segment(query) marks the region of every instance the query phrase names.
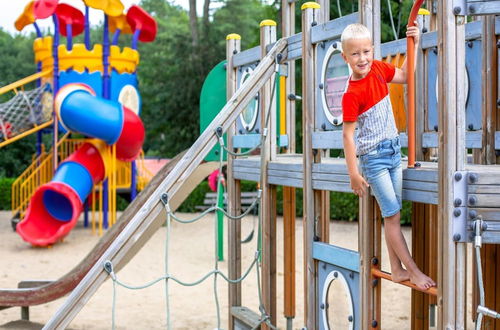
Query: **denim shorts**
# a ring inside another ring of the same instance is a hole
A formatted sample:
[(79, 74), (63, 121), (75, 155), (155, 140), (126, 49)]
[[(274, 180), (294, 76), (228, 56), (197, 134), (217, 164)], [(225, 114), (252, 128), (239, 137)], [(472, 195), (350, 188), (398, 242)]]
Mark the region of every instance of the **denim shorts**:
[(387, 217), (395, 215), (401, 210), (402, 204), (402, 182), (401, 147), (399, 137), (383, 140), (376, 147), (376, 148), (365, 154), (360, 156), (360, 164), (363, 175), (369, 184), (378, 203), (383, 217)]

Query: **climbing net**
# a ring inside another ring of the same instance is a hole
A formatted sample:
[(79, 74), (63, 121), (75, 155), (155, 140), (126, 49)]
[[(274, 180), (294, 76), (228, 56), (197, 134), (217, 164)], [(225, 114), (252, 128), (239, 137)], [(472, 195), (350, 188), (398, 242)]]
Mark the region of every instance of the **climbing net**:
[[(217, 194), (217, 202), (198, 216), (188, 220), (181, 219), (171, 210), (168, 194), (162, 194), (161, 201), (165, 208), (166, 214), (165, 260), (164, 275), (150, 282), (140, 285), (130, 285), (120, 280), (114, 270), (112, 261), (107, 260), (104, 264), (104, 269), (109, 275), (113, 282), (112, 315), (112, 328), (115, 329), (116, 291), (116, 285), (132, 290), (138, 290), (147, 288), (157, 283), (161, 282), (165, 282), (166, 311), (167, 329), (171, 329), (170, 305), (169, 292), (169, 283), (173, 281), (183, 286), (190, 287), (200, 284), (209, 278), (213, 276), (213, 291), (216, 308), (217, 320), (217, 329), (221, 329), (220, 307), (217, 286), (220, 277), (228, 283), (234, 284), (239, 283), (249, 276), (252, 270), (256, 272), (260, 314), (259, 323), (252, 329), (258, 329), (263, 322), (272, 329), (278, 329), (270, 322), (270, 317), (265, 308), (262, 300), (261, 289), (260, 271), (261, 249), (257, 241), (254, 257), (241, 277), (236, 279), (231, 279), (219, 269), (219, 252), (217, 212), (221, 212), (231, 221), (240, 221), (254, 210), (259, 209), (258, 222), (258, 232), (261, 233), (262, 223), (262, 208), (260, 207), (261, 195), (261, 190), (259, 190), (258, 196), (248, 208), (242, 214), (236, 215), (231, 214), (217, 205), (223, 205), (220, 199), (223, 198), (223, 194)], [(172, 220), (182, 224), (188, 224), (196, 222), (200, 220), (211, 212), (215, 213), (214, 229), (215, 233), (215, 241), (214, 268), (197, 280), (190, 282), (184, 281), (172, 275), (169, 266), (169, 249)], [(219, 174), (222, 173), (223, 159), (224, 151), (235, 157), (247, 155), (259, 148), (262, 150), (265, 146), (264, 142), (268, 133), (269, 120), (271, 111), (271, 102), (268, 110), (264, 128), (261, 134), (261, 138), (258, 145), (246, 151), (239, 153), (233, 152), (224, 145), (223, 132), (222, 127), (219, 127), (214, 131), (218, 139), (219, 149)], [(278, 65), (275, 72), (275, 77), (271, 95), (275, 97), (276, 78), (278, 70)], [(221, 187), (222, 175), (219, 175), (217, 187)], [(265, 153), (261, 151), (261, 164), (265, 161), (264, 157)]]
[(49, 83), (44, 85), (29, 91), (18, 91), (13, 98), (6, 102), (0, 104), (0, 139), (6, 140), (30, 129), (51, 119), (52, 105), (52, 95)]

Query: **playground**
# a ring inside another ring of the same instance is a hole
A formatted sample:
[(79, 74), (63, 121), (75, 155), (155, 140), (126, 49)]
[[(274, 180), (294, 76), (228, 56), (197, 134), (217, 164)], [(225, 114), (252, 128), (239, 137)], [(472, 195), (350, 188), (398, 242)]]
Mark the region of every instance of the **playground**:
[[(15, 274), (24, 273), (26, 278), (49, 279), (58, 278), (78, 263), (97, 242), (100, 238), (82, 226), (77, 226), (70, 237), (65, 242), (52, 246), (49, 254), (43, 249), (31, 249), (21, 242), (8, 223), (9, 213), (0, 211), (0, 248), (5, 251), (0, 266), (11, 270), (2, 277), (3, 286), (16, 287), (19, 280)], [(179, 276), (188, 279), (194, 279), (211, 267), (212, 260), (206, 256), (213, 254), (213, 235), (205, 235), (213, 231), (213, 218), (200, 223), (187, 226), (175, 224), (172, 229), (179, 238), (173, 240), (172, 251), (175, 255), (172, 264)], [(117, 294), (118, 298), (116, 329), (165, 329), (164, 298), (157, 293), (161, 288), (161, 283), (149, 289), (141, 291), (120, 290)], [(210, 283), (204, 283), (201, 287), (188, 288), (172, 286), (172, 302), (173, 325), (175, 329), (209, 329), (213, 328), (215, 306)], [(124, 270), (122, 275), (127, 282), (135, 283), (154, 278), (163, 271), (163, 256), (157, 251), (163, 251), (164, 245), (165, 228), (161, 228)], [(111, 321), (109, 311), (111, 304), (112, 284), (108, 281), (101, 287), (96, 295), (75, 319), (68, 329), (110, 329)], [(410, 303), (410, 289), (387, 282), (387, 294), (383, 299), (383, 304), (390, 307), (384, 313), (385, 329), (391, 330), (408, 329), (410, 320), (407, 313)], [(345, 222), (333, 222), (331, 236), (345, 248), (355, 248), (357, 243), (356, 224)], [(43, 325), (56, 310), (62, 300), (57, 300), (49, 304), (31, 307), (29, 311), (31, 321)], [(2, 312), (0, 329), (13, 329), (20, 316), (20, 308), (13, 308)], [(244, 285), (245, 292), (253, 293), (257, 287), (255, 276), (251, 276)], [(252, 215), (242, 220), (243, 232), (249, 232), (252, 228)], [(221, 285), (221, 304), (227, 309), (227, 288)], [(251, 250), (247, 249), (242, 257), (245, 264), (252, 260)], [(245, 303), (249, 305), (258, 303), (255, 295), (249, 294)], [(302, 286), (302, 272), (300, 268), (296, 274), (298, 287)], [(298, 263), (302, 258), (302, 248), (298, 243), (297, 250)], [(301, 220), (299, 217), (296, 224), (297, 234), (301, 235)], [(192, 244), (182, 237), (196, 237), (196, 244)], [(278, 271), (279, 283), (283, 281), (282, 268)], [(227, 273), (227, 263), (221, 263), (222, 270)], [(407, 227), (405, 234), (411, 242), (411, 236)], [(285, 329), (285, 324), (281, 321), (278, 328)], [(179, 214), (185, 219), (193, 214)], [(278, 225), (282, 225), (283, 218), (278, 217)], [(227, 320), (227, 316), (222, 315), (224, 324)], [(343, 324), (341, 319), (335, 319), (339, 324)], [(278, 310), (282, 314), (282, 306), (278, 306)], [(298, 325), (302, 319), (296, 318)], [(392, 304), (396, 299), (400, 303)], [(300, 310), (302, 305), (296, 306)], [(4, 326), (10, 323), (11, 327)]]
[[(36, 73), (0, 89), (0, 94), (10, 93), (12, 99), (0, 105), (1, 147), (34, 133), (42, 146), (43, 134), (50, 135), (52, 150), (38, 148), (30, 166), (12, 185), (12, 214), (1, 213), (0, 246), (8, 255), (0, 264), (6, 271), (0, 292), (0, 317), (7, 316), (15, 329), (22, 324), (47, 329), (209, 328), (234, 330), (273, 329), (414, 329), (500, 329), (500, 171), (499, 90), (500, 0), (417, 0), (410, 3), (406, 38), (398, 36), (389, 2), (394, 41), (381, 41), (381, 0), (360, 0), (342, 15), (340, 1), (336, 1), (338, 17), (330, 17), (333, 1), (304, 2), (282, 0), (280, 25), (273, 19), (263, 19), (259, 26), (260, 45), (243, 50), (242, 36), (233, 30), (225, 36), (226, 56), (207, 75), (199, 92), (199, 136), (187, 150), (181, 151), (154, 174), (143, 169), (146, 128), (141, 117), (143, 101), (138, 79), (139, 43), (154, 43), (159, 28), (155, 18), (136, 4), (125, 9), (119, 0), (84, 0), (85, 12), (54, 0), (31, 1), (16, 22), (16, 29), (35, 28), (37, 37), (33, 43)], [(371, 157), (397, 163), (399, 179), (389, 178), (394, 201), (390, 208), (378, 207), (380, 192), (373, 185), (362, 195), (356, 166), (369, 164)], [(357, 222), (332, 222), (330, 211), (343, 199), (333, 197), (332, 192), (354, 197), (359, 206)], [(207, 177), (213, 192), (200, 213), (175, 213), (180, 206)], [(91, 42), (88, 26), (89, 6), (104, 16), (102, 40)], [(343, 30), (355, 23), (364, 23), (363, 47), (354, 45), (357, 37), (344, 41)], [(355, 125), (346, 110), (350, 106), (357, 117), (376, 109), (379, 119), (363, 130), (363, 118)], [(355, 154), (366, 133), (377, 126), (377, 143)], [(54, 21), (55, 35), (42, 35), (36, 20), (48, 18)], [(401, 202), (402, 198), (409, 206), (411, 226), (400, 229)], [(124, 212), (117, 212), (117, 194), (126, 192), (131, 200)], [(352, 86), (367, 77), (375, 82), (367, 90), (360, 87), (354, 100)], [(370, 108), (357, 105), (382, 90)], [(123, 34), (129, 34), (126, 47), (117, 43)], [(246, 181), (255, 185), (252, 193), (242, 189)], [(392, 148), (389, 157), (381, 156), (388, 145)], [(301, 88), (297, 88), (296, 71), (300, 72)], [(72, 42), (82, 33), (84, 43)]]

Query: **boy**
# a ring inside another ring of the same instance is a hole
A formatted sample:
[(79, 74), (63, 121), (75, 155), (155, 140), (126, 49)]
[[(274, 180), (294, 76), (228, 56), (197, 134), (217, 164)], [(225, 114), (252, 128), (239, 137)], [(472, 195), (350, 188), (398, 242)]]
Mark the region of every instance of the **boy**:
[[(388, 91), (388, 83), (406, 83), (407, 72), (406, 61), (400, 69), (390, 64), (374, 60), (371, 34), (365, 26), (360, 24), (350, 24), (342, 33), (341, 40), (344, 60), (353, 71), (342, 101), (343, 121), (343, 138), (346, 161), (350, 177), (351, 188), (357, 196), (362, 196), (367, 192), (367, 188), (371, 187), (382, 213), (387, 247), (391, 266), (392, 280), (398, 282), (408, 280), (424, 291), (436, 285), (434, 281), (420, 271), (411, 256), (400, 227), (400, 217), (402, 186), (401, 148)], [(418, 48), (419, 36), (418, 26), (408, 27), (407, 37), (413, 37), (416, 49)], [(358, 133), (356, 147), (353, 138), (357, 123)], [(358, 171), (356, 156), (359, 158), (363, 176)]]

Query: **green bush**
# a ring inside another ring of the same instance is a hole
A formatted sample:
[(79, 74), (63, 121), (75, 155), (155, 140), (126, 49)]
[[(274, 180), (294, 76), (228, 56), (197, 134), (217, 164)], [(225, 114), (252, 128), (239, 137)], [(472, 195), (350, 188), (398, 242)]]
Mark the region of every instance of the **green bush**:
[(11, 187), (13, 183), (16, 180), (13, 178), (0, 178), (0, 210), (10, 210), (11, 208)]

